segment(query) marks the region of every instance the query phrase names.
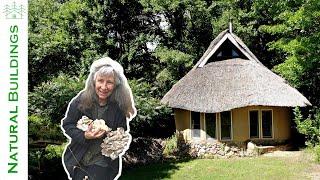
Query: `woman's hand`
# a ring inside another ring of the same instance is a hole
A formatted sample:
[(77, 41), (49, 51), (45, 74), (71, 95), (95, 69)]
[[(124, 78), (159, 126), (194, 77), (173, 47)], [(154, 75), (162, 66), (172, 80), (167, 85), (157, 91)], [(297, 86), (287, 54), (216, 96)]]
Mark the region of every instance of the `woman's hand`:
[(85, 131), (84, 135), (86, 139), (95, 139), (100, 138), (104, 135), (106, 131), (101, 129), (99, 129), (95, 131), (92, 130), (93, 124), (91, 123), (88, 128), (87, 131)]

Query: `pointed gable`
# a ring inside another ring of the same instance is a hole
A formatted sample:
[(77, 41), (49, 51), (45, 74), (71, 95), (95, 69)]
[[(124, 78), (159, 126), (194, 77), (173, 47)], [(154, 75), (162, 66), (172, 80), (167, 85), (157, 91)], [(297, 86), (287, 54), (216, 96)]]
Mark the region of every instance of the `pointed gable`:
[(241, 39), (234, 34), (228, 30), (224, 30), (211, 42), (207, 50), (193, 68), (203, 67), (206, 64), (217, 61), (238, 58), (255, 61), (261, 64), (261, 63), (257, 58), (241, 40)]
[(221, 45), (213, 54), (207, 61), (206, 64), (217, 61), (225, 60), (229, 59), (240, 58), (248, 60), (248, 59), (233, 43), (228, 39), (226, 39)]

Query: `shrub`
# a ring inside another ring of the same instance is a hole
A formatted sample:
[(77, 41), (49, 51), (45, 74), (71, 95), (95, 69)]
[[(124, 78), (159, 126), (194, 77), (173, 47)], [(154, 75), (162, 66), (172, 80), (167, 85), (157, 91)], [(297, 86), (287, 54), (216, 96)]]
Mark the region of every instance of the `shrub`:
[(36, 87), (33, 91), (29, 93), (28, 102), (29, 114), (34, 115), (41, 117), (48, 117), (50, 121), (60, 124), (60, 120), (64, 117), (67, 106), (70, 100), (80, 91), (84, 88), (84, 80), (82, 77), (78, 78), (79, 77), (73, 77), (65, 74), (60, 74), (58, 77), (54, 77), (49, 81), (43, 83)]
[(172, 110), (166, 106), (162, 105), (159, 99), (155, 98), (156, 88), (152, 87), (149, 83), (143, 81), (143, 78), (138, 80), (130, 80), (129, 83), (132, 90), (136, 108), (138, 112), (136, 116), (130, 123), (130, 132), (134, 138), (138, 136), (147, 137), (149, 136), (154, 137), (167, 137), (173, 134), (175, 129), (174, 128), (174, 121), (171, 116)]
[(314, 148), (316, 159), (317, 162), (320, 163), (320, 145), (318, 145)]
[(29, 148), (28, 158), (29, 162), (28, 161), (29, 170), (28, 175), (29, 173), (29, 178), (34, 179), (44, 179), (49, 180), (62, 179), (66, 179), (66, 174), (63, 168), (62, 163), (61, 157), (65, 146), (65, 142), (64, 144), (58, 145), (48, 145), (44, 148)]
[(66, 143), (61, 144), (63, 145), (50, 145), (46, 146), (45, 150), (45, 154), (44, 156), (45, 158), (50, 160), (56, 158), (60, 159), (62, 156), (62, 154), (64, 150)]
[(178, 149), (178, 138), (176, 133), (170, 137), (166, 139), (165, 144), (164, 150), (163, 151), (163, 155), (167, 156), (174, 155), (177, 153)]
[(314, 115), (308, 115), (310, 116), (306, 119), (303, 119), (300, 109), (297, 106), (294, 110), (294, 114), (295, 116), (294, 120), (297, 125), (297, 129), (299, 133), (304, 134), (306, 137), (306, 145), (313, 147), (318, 144), (320, 143), (320, 110), (318, 109), (316, 109)]
[(48, 117), (43, 117), (36, 115), (30, 115), (28, 118), (28, 136), (33, 140), (40, 140), (59, 141), (63, 141), (65, 138), (60, 128), (60, 122), (59, 124), (55, 124), (50, 121)]

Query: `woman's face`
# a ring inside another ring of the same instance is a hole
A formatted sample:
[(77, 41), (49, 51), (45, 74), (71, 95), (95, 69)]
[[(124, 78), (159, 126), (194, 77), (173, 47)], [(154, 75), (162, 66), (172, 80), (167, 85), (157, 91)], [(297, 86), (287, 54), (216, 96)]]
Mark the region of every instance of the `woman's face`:
[(97, 75), (96, 79), (95, 80), (95, 90), (98, 96), (100, 104), (106, 102), (108, 96), (110, 96), (114, 88), (115, 84), (115, 80), (113, 75)]

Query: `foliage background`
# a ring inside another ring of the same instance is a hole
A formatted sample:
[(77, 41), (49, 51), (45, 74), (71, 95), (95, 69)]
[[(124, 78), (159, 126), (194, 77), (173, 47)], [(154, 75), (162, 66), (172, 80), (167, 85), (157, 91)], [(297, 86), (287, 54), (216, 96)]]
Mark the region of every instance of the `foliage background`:
[(264, 65), (283, 77), (309, 99), (314, 106), (302, 109), (302, 117), (313, 117), (320, 104), (319, 80), (320, 76), (320, 30), (320, 0), (281, 0), (277, 1), (267, 0), (220, 0), (214, 1), (206, 0), (98, 0), (29, 0), (29, 143), (29, 166), (33, 179), (50, 177), (50, 174), (65, 175), (61, 168), (52, 169), (43, 167), (49, 162), (60, 163), (61, 144), (67, 141), (59, 127), (69, 101), (84, 87), (84, 82), (88, 74), (90, 64), (96, 59), (107, 56), (118, 61), (123, 66), (133, 92), (138, 114), (131, 122), (131, 132), (134, 137), (142, 136), (147, 137), (170, 137), (173, 133), (175, 128), (171, 109), (160, 104), (159, 101), (172, 85), (185, 75), (202, 55), (210, 43), (220, 32), (228, 27), (228, 23), (232, 21), (234, 33), (238, 35), (249, 47)]

